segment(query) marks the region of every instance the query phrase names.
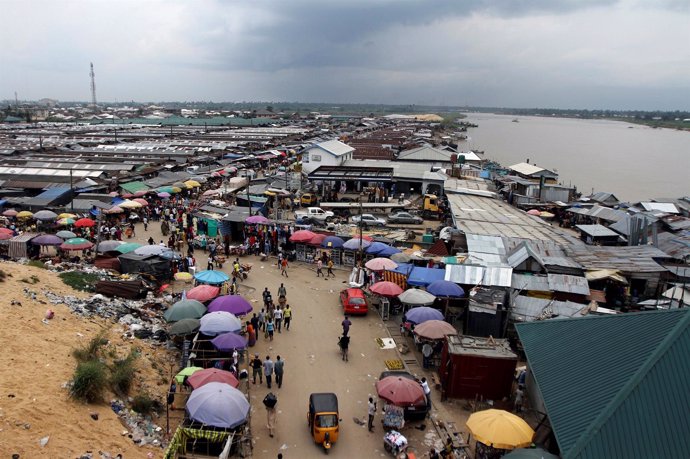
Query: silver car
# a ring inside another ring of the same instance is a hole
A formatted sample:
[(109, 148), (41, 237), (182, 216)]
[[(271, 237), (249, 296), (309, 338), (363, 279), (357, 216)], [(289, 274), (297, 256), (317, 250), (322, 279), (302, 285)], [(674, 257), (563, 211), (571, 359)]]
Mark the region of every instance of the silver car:
[(396, 212), (398, 213), (391, 214), (388, 219), (388, 224), (422, 224), (423, 220), (421, 217), (413, 215), (407, 212)]

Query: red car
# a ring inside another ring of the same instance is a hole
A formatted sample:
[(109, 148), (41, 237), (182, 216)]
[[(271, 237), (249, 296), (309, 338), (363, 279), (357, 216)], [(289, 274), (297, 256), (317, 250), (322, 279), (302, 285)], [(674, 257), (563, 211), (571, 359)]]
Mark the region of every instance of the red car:
[(340, 300), (345, 314), (366, 314), (368, 311), (368, 305), (363, 290), (358, 288), (347, 288), (349, 289), (342, 290), (340, 294)]

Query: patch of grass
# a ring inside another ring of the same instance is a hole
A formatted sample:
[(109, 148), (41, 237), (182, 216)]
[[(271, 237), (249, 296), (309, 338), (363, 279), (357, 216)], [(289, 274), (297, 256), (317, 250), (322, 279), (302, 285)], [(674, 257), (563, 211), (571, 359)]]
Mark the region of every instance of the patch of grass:
[(101, 278), (96, 274), (77, 271), (71, 271), (69, 272), (64, 272), (59, 274), (59, 276), (65, 284), (77, 290), (89, 292), (95, 292), (95, 283)]
[(107, 369), (105, 365), (99, 361), (94, 360), (79, 363), (75, 371), (70, 392), (71, 396), (76, 399), (88, 403), (97, 402), (103, 400), (103, 393), (107, 380)]
[(119, 360), (115, 360), (111, 368), (110, 383), (111, 389), (117, 394), (121, 396), (128, 395), (133, 383), (136, 371), (135, 362), (139, 355), (137, 351), (132, 350), (126, 358)]
[(101, 331), (84, 346), (79, 348), (75, 348), (72, 352), (73, 357), (79, 362), (82, 363), (99, 359), (101, 348), (109, 342), (105, 337), (105, 332)]
[(158, 404), (157, 401), (152, 398), (147, 394), (139, 394), (134, 397), (131, 406), (132, 410), (143, 415), (147, 415), (158, 409), (157, 408)]
[(27, 266), (30, 266), (39, 268), (43, 269), (47, 269), (45, 263), (39, 260), (30, 260), (27, 262)]

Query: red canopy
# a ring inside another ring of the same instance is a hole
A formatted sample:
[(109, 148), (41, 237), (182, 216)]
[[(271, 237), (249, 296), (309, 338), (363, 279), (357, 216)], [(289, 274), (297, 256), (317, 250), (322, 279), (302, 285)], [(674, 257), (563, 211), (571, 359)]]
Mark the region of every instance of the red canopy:
[(193, 288), (189, 290), (186, 294), (187, 299), (193, 299), (202, 302), (208, 301), (216, 297), (220, 292), (220, 288), (216, 286), (208, 285), (204, 284)]
[(413, 379), (397, 376), (388, 376), (376, 382), (377, 393), (379, 397), (397, 406), (407, 406), (414, 405), (425, 399), (424, 391), (419, 383)]
[(312, 239), (308, 241), (308, 244), (311, 245), (321, 246), (322, 242), (328, 237), (324, 234), (322, 234), (316, 233)]
[(239, 382), (235, 376), (230, 372), (214, 368), (208, 368), (206, 369), (197, 371), (187, 378), (188, 384), (194, 389), (196, 389), (211, 382), (218, 382), (228, 384), (235, 388), (239, 387)]
[(82, 218), (77, 220), (74, 224), (74, 226), (79, 228), (84, 227), (92, 227), (97, 223), (93, 220), (88, 218)]
[(392, 297), (397, 296), (403, 293), (403, 289), (395, 283), (387, 281), (382, 281), (374, 284), (370, 287), (370, 291), (379, 295), (388, 296)]
[(293, 234), (290, 238), (291, 243), (292, 242), (298, 242), (305, 243), (310, 241), (316, 234), (316, 233), (306, 230), (300, 230), (293, 233)]

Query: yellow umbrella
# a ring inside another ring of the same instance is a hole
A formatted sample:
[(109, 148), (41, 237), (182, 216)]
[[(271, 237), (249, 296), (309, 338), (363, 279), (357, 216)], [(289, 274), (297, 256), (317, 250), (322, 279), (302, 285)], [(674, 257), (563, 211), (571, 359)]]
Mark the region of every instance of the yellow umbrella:
[(189, 188), (193, 188), (200, 187), (201, 185), (198, 181), (192, 180), (189, 180), (184, 182), (184, 184)]
[(473, 413), (465, 424), (475, 439), (489, 446), (499, 449), (510, 449), (526, 447), (531, 444), (535, 432), (523, 419), (505, 410), (490, 409)]
[(15, 216), (18, 218), (29, 218), (33, 217), (33, 213), (29, 211), (21, 211)]
[(176, 186), (172, 186), (171, 189), (172, 193), (179, 193), (183, 190), (181, 188)]
[(124, 209), (125, 208), (133, 209), (134, 208), (139, 208), (143, 206), (139, 202), (128, 200), (125, 201), (120, 203), (117, 206)]
[(177, 280), (186, 281), (190, 281), (193, 277), (191, 273), (185, 272), (179, 272), (175, 273), (174, 278)]
[(70, 213), (62, 213), (58, 215), (58, 219), (68, 218), (75, 219), (77, 218), (77, 215)]

